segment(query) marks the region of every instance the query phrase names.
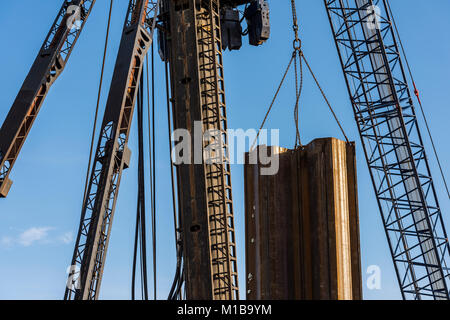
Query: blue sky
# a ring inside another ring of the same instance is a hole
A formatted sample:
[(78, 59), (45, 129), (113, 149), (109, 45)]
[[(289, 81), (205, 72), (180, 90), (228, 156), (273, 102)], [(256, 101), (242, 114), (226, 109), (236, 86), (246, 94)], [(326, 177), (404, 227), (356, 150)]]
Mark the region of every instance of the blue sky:
[[(14, 184), (8, 198), (0, 200), (0, 299), (59, 299), (63, 297), (67, 269), (73, 252), (74, 239), (78, 226), (100, 68), (109, 1), (98, 0), (65, 70), (51, 90), (11, 175)], [(336, 110), (350, 139), (357, 141), (362, 255), (363, 272), (371, 265), (379, 265), (382, 271), (382, 290), (364, 290), (365, 299), (396, 299), (400, 297), (388, 248), (358, 137), (354, 120), (323, 2), (302, 0), (297, 2), (304, 51)], [(450, 4), (449, 0), (411, 1), (391, 0), (398, 23), (447, 175), (450, 156), (448, 145), (450, 109), (449, 75), (450, 71), (450, 18)], [(292, 52), (291, 14), (289, 1), (271, 0), (272, 38), (262, 47), (250, 47), (245, 39), (243, 48), (237, 52), (225, 52), (225, 71), (229, 128), (258, 128)], [(0, 12), (2, 49), (0, 53), (0, 122), (4, 119), (61, 5), (62, 0), (33, 1), (5, 1)], [(137, 185), (137, 131), (134, 124), (129, 145), (134, 152), (131, 166), (123, 175), (102, 286), (101, 299), (129, 299)], [(175, 266), (169, 179), (170, 179), (163, 73), (162, 64), (157, 59), (156, 74), (156, 90), (158, 118), (157, 172), (158, 177), (158, 298), (165, 298), (169, 289)], [(310, 77), (306, 77), (300, 110), (302, 140), (307, 143), (315, 138), (341, 135)], [(292, 148), (294, 137), (293, 105), (293, 77), (291, 73), (267, 124), (267, 128), (281, 128), (280, 145)], [(243, 167), (235, 165), (232, 169), (241, 289), (245, 288)], [(117, 0), (114, 7), (109, 51), (101, 105), (104, 109), (128, 1)], [(450, 207), (433, 156), (428, 150), (446, 224), (450, 229)], [(363, 273), (364, 284), (367, 276)]]

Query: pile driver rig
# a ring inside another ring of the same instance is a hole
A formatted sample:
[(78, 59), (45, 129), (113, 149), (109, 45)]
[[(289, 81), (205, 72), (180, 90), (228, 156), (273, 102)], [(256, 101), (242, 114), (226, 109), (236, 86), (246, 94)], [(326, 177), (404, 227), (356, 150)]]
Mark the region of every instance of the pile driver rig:
[[(174, 128), (194, 131), (195, 122), (200, 122), (204, 131), (213, 129), (221, 134), (215, 150), (222, 150), (212, 162), (177, 165), (178, 206), (183, 253), (186, 299), (239, 299), (231, 177), (228, 155), (226, 106), (222, 49), (238, 50), (242, 43), (241, 19), (237, 7), (245, 4), (250, 44), (259, 45), (268, 39), (270, 31), (267, 2), (263, 0), (130, 0), (87, 192), (72, 261), (73, 268), (64, 299), (98, 299), (99, 292), (122, 173), (128, 166), (131, 153), (127, 146), (131, 124), (145, 57), (152, 45), (156, 28), (160, 33), (159, 45), (162, 57), (170, 66), (170, 86)], [(450, 248), (417, 119), (394, 28), (388, 0), (324, 0), (348, 89), (403, 298), (408, 299), (449, 299), (449, 272)], [(9, 175), (34, 121), (51, 86), (63, 70), (96, 0), (65, 0), (61, 9), (0, 131), (0, 197), (6, 197), (11, 186)], [(78, 23), (75, 28), (70, 23), (76, 14)]]
[[(164, 25), (164, 46), (170, 63), (174, 127), (193, 130), (195, 120), (203, 123), (203, 130), (219, 130), (224, 136), (218, 147), (224, 151), (220, 153), (221, 159), (199, 165), (181, 165), (177, 168), (180, 219), (182, 223), (184, 269), (186, 297), (190, 299), (239, 299), (230, 168), (227, 158), (227, 146), (226, 142), (227, 126), (223, 71), (222, 46), (228, 45), (222, 43), (221, 14), (238, 12), (235, 8), (240, 5), (250, 3), (254, 25), (251, 38), (256, 45), (262, 44), (268, 35), (268, 8), (265, 1), (220, 0), (191, 0), (169, 1), (130, 0), (129, 5), (97, 147), (82, 211), (65, 299), (92, 300), (98, 297), (122, 172), (129, 164), (131, 153), (127, 146), (134, 109), (146, 54), (151, 47), (157, 26)], [(48, 36), (1, 129), (1, 155), (0, 196), (6, 197), (12, 183), (8, 176), (50, 87), (62, 71), (96, 1), (65, 0)], [(264, 12), (265, 21), (254, 16)], [(228, 22), (232, 25), (237, 23), (235, 19)]]
[[(201, 122), (204, 130), (219, 130), (221, 139), (218, 148), (222, 148), (221, 157), (212, 163), (194, 164), (182, 164), (177, 169), (180, 220), (181, 224), (186, 295), (187, 299), (216, 299), (225, 300), (238, 299), (238, 281), (230, 166), (227, 160), (227, 126), (222, 59), (222, 48), (220, 22), (220, 4), (219, 0), (199, 1), (160, 1), (137, 0), (130, 2), (114, 73), (86, 198), (83, 205), (81, 221), (72, 262), (73, 272), (78, 274), (72, 285), (66, 288), (65, 299), (97, 299), (98, 295), (122, 172), (128, 165), (130, 154), (127, 145), (133, 112), (145, 57), (153, 42), (159, 10), (164, 11), (163, 21), (169, 55), (172, 90), (172, 99), (175, 129), (183, 128), (193, 133), (196, 120)], [(238, 5), (228, 1), (227, 5)]]

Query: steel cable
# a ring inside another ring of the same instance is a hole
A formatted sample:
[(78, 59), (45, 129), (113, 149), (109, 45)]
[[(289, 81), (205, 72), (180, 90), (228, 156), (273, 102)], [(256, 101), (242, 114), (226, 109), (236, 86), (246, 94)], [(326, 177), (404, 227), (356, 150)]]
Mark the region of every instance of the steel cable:
[(137, 208), (136, 227), (135, 242), (133, 258), (132, 283), (132, 300), (135, 300), (135, 290), (137, 258), (138, 246), (140, 249), (140, 262), (142, 299), (148, 300), (147, 262), (146, 238), (145, 199), (145, 181), (144, 158), (144, 145), (143, 116), (143, 102), (144, 98), (143, 87), (144, 82), (143, 71), (141, 74), (141, 79), (138, 91), (137, 111), (138, 117), (138, 189)]
[[(295, 148), (300, 147), (302, 147), (300, 132), (299, 125), (299, 102), (301, 95), (303, 87), (303, 62), (301, 58), (301, 57), (296, 54), (295, 63), (295, 73), (296, 95), (296, 101), (294, 111), (294, 119), (296, 127), (296, 135)], [(298, 77), (297, 64), (299, 62), (300, 79), (300, 83), (299, 84)], [(299, 61), (297, 62), (297, 55)]]
[(172, 148), (171, 135), (172, 133), (170, 99), (170, 93), (169, 76), (168, 63), (166, 60), (165, 64), (166, 96), (166, 101), (168, 121), (168, 131), (169, 151), (171, 175), (171, 182), (172, 202), (174, 225), (174, 229), (176, 252), (176, 258), (177, 262), (175, 275), (174, 277), (173, 284), (168, 297), (168, 300), (176, 300), (179, 295), (179, 289), (177, 292), (178, 283), (183, 280), (181, 279), (183, 266), (182, 263), (182, 241), (179, 235), (181, 236), (180, 228), (178, 222), (178, 217), (176, 204), (175, 189), (175, 180), (174, 167), (171, 155)]
[[(296, 129), (295, 147), (301, 144), (299, 124), (299, 102), (303, 86), (303, 72), (302, 61), (304, 61), (322, 95), (347, 143), (350, 142), (335, 112), (324, 91), (320, 85), (301, 48), (302, 43), (299, 37), (299, 30), (297, 12), (295, 2), (295, 0), (291, 0), (291, 4), (293, 20), (293, 25), (294, 37), (293, 46), (294, 50), (290, 61), (267, 112), (258, 131), (257, 135), (249, 151), (252, 152), (258, 139), (262, 129), (266, 122), (276, 100), (285, 80), (293, 61), (295, 61), (295, 71), (296, 101), (294, 111), (294, 118)], [(297, 60), (297, 56), (299, 57), (301, 78), (300, 85), (298, 81)]]
[(412, 83), (414, 88), (414, 92), (418, 101), (423, 119), (426, 127), (429, 138), (431, 142), (433, 151), (440, 171), (440, 174), (447, 192), (447, 196), (448, 196), (450, 200), (450, 193), (448, 185), (443, 169), (440, 158), (434, 140), (429, 124), (428, 120), (425, 113), (420, 96), (419, 90), (417, 89), (416, 85), (411, 66), (408, 59), (406, 54), (406, 50), (400, 37), (399, 29), (398, 29), (395, 18), (391, 9), (390, 2), (386, 1), (387, 6), (390, 15), (392, 19), (394, 28), (403, 54)]
[(300, 51), (300, 55), (301, 57), (304, 61), (314, 80), (324, 99), (333, 116), (341, 131), (344, 136), (347, 143), (349, 143), (349, 140), (334, 110), (324, 92), (318, 81), (305, 56), (302, 51)]
[(90, 172), (90, 168), (92, 163), (94, 143), (95, 143), (95, 134), (97, 126), (99, 107), (101, 98), (101, 94), (103, 83), (105, 64), (108, 46), (109, 41), (109, 37), (111, 22), (113, 3), (114, 0), (111, 0), (110, 3), (109, 13), (107, 25), (107, 29), (105, 39), (104, 50), (103, 54), (101, 72), (99, 85), (96, 105), (96, 109), (94, 119), (93, 129), (91, 138), (91, 142), (89, 156), (89, 160), (87, 168), (83, 198), (83, 206), (86, 201), (87, 196)]
[(264, 126), (272, 109), (274, 104), (283, 85), (289, 70), (296, 56), (292, 55), (291, 59), (280, 83), (271, 103), (259, 129), (256, 137), (250, 149), (250, 153), (252, 151), (257, 141), (262, 129)]

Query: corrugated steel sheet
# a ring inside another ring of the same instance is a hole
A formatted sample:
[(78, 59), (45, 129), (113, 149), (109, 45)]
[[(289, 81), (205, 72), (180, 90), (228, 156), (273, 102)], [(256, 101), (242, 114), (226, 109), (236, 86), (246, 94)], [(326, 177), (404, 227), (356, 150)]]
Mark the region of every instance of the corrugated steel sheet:
[[(261, 146), (251, 153), (246, 154), (247, 163), (245, 167), (246, 230), (247, 299), (309, 299), (341, 300), (362, 299), (359, 233), (355, 154), (355, 145), (333, 138), (317, 139), (299, 150), (289, 150), (277, 147)], [(258, 164), (250, 164), (249, 160), (261, 151), (279, 155), (279, 171), (274, 175), (262, 175), (260, 169), (265, 166)]]

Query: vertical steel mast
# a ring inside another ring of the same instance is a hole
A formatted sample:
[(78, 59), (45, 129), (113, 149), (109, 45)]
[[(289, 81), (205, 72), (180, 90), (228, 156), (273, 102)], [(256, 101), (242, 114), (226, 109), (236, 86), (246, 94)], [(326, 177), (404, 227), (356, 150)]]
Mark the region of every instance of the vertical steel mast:
[(78, 38), (93, 7), (95, 0), (65, 0), (39, 52), (0, 130), (0, 198), (6, 198), (12, 182), (8, 177), (13, 166), (42, 105), (45, 98), (51, 86), (63, 70)]
[[(170, 33), (169, 37), (170, 67), (175, 129), (186, 129), (192, 134), (190, 143), (193, 147), (190, 157), (190, 162), (179, 165), (177, 169), (181, 223), (183, 236), (186, 299), (230, 300), (238, 298), (238, 283), (235, 236), (230, 167), (228, 152), (227, 127), (220, 18), (220, 7), (219, 0), (186, 0), (172, 1), (166, 0), (165, 4), (169, 9)], [(200, 136), (209, 132), (212, 136)], [(197, 160), (200, 151), (200, 161)]]
[(159, 5), (159, 1), (139, 0), (130, 0), (128, 10), (104, 116), (87, 194), (86, 199), (83, 205), (81, 219), (72, 262), (72, 266), (65, 294), (65, 299), (90, 300), (98, 298), (114, 212), (123, 168), (128, 168), (130, 153), (127, 145), (140, 78), (145, 57), (152, 44), (153, 37)]
[(412, 98), (406, 77), (391, 19), (387, 0), (374, 1), (370, 0), (324, 0), (347, 84), (357, 123), (378, 202), (396, 271), (403, 299), (449, 299), (449, 271), (448, 266), (450, 259), (449, 243), (418, 124)]

